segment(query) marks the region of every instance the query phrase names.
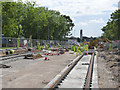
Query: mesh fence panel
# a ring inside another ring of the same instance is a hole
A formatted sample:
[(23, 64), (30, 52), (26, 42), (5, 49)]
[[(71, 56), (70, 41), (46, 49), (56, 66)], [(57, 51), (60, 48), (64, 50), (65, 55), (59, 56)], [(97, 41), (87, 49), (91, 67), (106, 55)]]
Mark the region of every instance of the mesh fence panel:
[[(68, 45), (68, 41), (64, 41), (52, 40), (46, 40), (34, 39), (30, 39), (27, 38), (23, 39), (19, 39), (19, 47), (36, 47), (38, 45), (42, 45), (42, 46), (46, 44), (52, 46), (57, 46), (59, 44), (63, 47), (69, 46)], [(2, 40), (2, 47), (17, 47), (18, 38), (12, 38), (4, 37)]]

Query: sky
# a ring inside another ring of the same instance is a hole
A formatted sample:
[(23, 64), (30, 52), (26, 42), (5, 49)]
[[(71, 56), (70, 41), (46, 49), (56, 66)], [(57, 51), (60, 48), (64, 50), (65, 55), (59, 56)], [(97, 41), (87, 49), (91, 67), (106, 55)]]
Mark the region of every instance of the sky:
[[(108, 20), (109, 18), (110, 20), (110, 14), (116, 10), (118, 9), (118, 4), (119, 0), (28, 0), (29, 1), (34, 1), (41, 6), (46, 7), (48, 7), (48, 9), (56, 10), (60, 12), (62, 14), (69, 15), (73, 21), (75, 25), (72, 31), (71, 30), (72, 36), (79, 37), (80, 37), (80, 31), (82, 28), (83, 32), (83, 36), (92, 37), (90, 36), (95, 37), (101, 36), (103, 32), (101, 30), (102, 27), (105, 26)], [(22, 0), (23, 2), (27, 0), (25, 0)]]

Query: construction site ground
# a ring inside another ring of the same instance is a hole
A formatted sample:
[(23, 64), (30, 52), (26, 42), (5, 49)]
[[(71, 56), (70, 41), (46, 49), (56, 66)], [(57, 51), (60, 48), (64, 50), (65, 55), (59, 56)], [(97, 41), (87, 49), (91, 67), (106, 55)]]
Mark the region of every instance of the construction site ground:
[[(71, 51), (67, 52), (65, 52), (65, 54), (60, 55), (48, 56), (49, 60), (43, 60), (46, 58), (32, 59), (25, 59), (21, 58), (20, 60), (17, 60), (6, 64), (11, 66), (11, 68), (6, 68), (0, 69), (2, 72), (0, 76), (2, 82), (0, 82), (0, 85), (2, 85), (2, 88), (43, 88), (59, 73), (74, 59), (76, 58), (76, 53), (71, 53)], [(119, 77), (120, 75), (119, 76), (120, 67), (119, 69), (120, 63), (120, 55), (117, 54), (115, 50), (111, 52), (112, 51), (106, 50), (102, 50), (98, 49), (98, 55), (97, 59), (98, 65), (97, 63), (98, 71), (98, 87), (101, 88), (116, 88), (120, 87)]]
[(23, 59), (12, 62), (7, 64), (7, 65), (11, 65), (13, 67), (9, 68), (6, 68), (2, 70), (2, 77), (1, 75), (2, 81), (2, 88), (43, 88), (59, 73), (60, 73), (61, 70), (65, 68), (65, 66), (71, 62), (76, 56), (76, 54), (75, 53), (71, 54), (70, 52), (65, 52), (65, 54), (52, 56), (48, 56), (49, 60), (47, 61), (44, 60), (44, 58), (36, 59), (35, 60), (31, 59)]
[(97, 50), (99, 51), (98, 54), (98, 62), (97, 60), (98, 64), (98, 84), (99, 86), (97, 87), (102, 88), (120, 88), (120, 79), (119, 81), (120, 77), (119, 79), (120, 75), (119, 77), (120, 66), (119, 68), (120, 64), (120, 55), (117, 54), (117, 50), (110, 51), (108, 50)]

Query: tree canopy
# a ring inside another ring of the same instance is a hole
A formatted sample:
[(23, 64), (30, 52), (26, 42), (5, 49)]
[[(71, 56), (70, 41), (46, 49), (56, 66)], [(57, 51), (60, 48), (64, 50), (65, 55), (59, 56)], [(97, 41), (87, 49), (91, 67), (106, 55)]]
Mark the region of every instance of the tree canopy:
[(111, 40), (119, 40), (120, 38), (120, 10), (117, 10), (111, 14), (111, 17), (108, 21), (106, 25), (106, 27), (105, 25), (102, 29), (103, 32), (104, 30), (104, 37), (105, 37)]
[(27, 2), (25, 3), (21, 2), (2, 2), (2, 24), (3, 34), (7, 37), (15, 37), (17, 38), (23, 36), (26, 38), (29, 38), (31, 35), (33, 39), (45, 39), (45, 40), (49, 39), (62, 40), (67, 36), (71, 35), (70, 31), (71, 31), (74, 26), (74, 24), (72, 20), (69, 16), (63, 15), (58, 11), (54, 10), (49, 10), (48, 8), (44, 7), (37, 6), (35, 2)]

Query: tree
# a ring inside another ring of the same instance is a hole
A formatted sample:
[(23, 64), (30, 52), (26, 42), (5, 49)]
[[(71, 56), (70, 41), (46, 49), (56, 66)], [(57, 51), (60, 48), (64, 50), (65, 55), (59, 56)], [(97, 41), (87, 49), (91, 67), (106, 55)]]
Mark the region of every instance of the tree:
[(111, 14), (111, 17), (108, 21), (106, 26), (105, 26), (100, 30), (104, 31), (104, 37), (109, 38), (107, 39), (113, 40), (120, 39), (120, 34), (119, 36), (120, 32), (120, 10), (117, 10)]
[(59, 11), (53, 10), (48, 10), (48, 8), (37, 6), (35, 2), (29, 2), (23, 3), (21, 1), (17, 2), (3, 2), (2, 5), (3, 13), (2, 11), (3, 17), (2, 16), (3, 27), (2, 25), (3, 30), (3, 34), (7, 37), (14, 37), (19, 38), (17, 37), (24, 36), (25, 38), (29, 38), (31, 35), (33, 39), (43, 39), (47, 40), (48, 38), (51, 39), (61, 40), (65, 39), (66, 36), (71, 35), (70, 31), (71, 31), (74, 26), (74, 24), (72, 20), (69, 16), (63, 15), (61, 15)]
[(2, 5), (2, 24), (3, 22), (2, 26), (4, 35), (8, 37), (19, 37), (20, 34), (21, 36), (21, 28), (22, 26), (20, 24), (23, 19), (22, 17), (23, 13), (23, 9), (22, 5), (23, 5), (20, 1), (19, 3), (11, 2), (13, 3), (9, 2), (3, 2)]

